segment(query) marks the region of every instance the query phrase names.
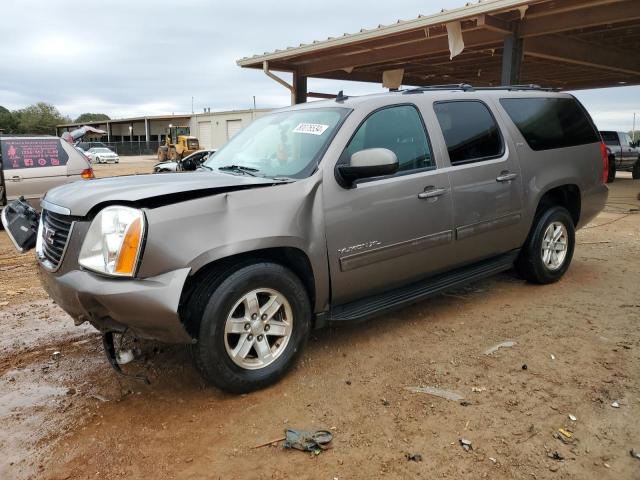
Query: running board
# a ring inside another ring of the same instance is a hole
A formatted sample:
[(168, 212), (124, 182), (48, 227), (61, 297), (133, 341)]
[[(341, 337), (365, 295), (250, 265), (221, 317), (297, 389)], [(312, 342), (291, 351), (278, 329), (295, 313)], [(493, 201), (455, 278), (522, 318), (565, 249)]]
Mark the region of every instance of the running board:
[(409, 285), (376, 295), (341, 305), (332, 308), (329, 317), (329, 323), (340, 324), (344, 322), (355, 322), (365, 320), (371, 317), (426, 299), (451, 288), (482, 279), (510, 269), (520, 250), (516, 250), (507, 254), (492, 258), (488, 260), (431, 277)]

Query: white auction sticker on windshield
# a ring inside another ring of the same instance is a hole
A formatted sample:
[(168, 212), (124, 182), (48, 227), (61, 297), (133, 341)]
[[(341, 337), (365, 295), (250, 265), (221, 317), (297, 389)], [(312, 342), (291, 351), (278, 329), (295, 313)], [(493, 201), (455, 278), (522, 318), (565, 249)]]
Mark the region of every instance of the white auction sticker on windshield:
[(329, 125), (318, 124), (310, 123), (299, 123), (292, 132), (296, 133), (300, 133), (316, 135), (322, 135), (329, 127)]

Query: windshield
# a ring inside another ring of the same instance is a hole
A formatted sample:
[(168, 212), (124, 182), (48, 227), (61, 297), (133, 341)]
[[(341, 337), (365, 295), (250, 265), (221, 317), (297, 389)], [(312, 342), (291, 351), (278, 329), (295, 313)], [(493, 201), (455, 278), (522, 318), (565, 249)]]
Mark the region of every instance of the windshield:
[(349, 110), (344, 108), (321, 108), (278, 112), (257, 119), (231, 139), (225, 146), (207, 160), (204, 165), (213, 170), (220, 169), (226, 173), (241, 174), (251, 174), (260, 176), (275, 177), (306, 178), (314, 171), (328, 143), (342, 119), (346, 116)]
[(91, 151), (99, 153), (111, 153), (111, 151), (109, 149), (105, 148), (95, 148), (91, 149)]

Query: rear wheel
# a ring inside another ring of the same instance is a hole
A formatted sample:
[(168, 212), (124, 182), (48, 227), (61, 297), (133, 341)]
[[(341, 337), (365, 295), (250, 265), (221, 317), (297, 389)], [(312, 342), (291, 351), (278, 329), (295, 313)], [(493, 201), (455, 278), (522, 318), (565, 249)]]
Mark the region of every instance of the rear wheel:
[(516, 262), (515, 267), (519, 274), (529, 282), (541, 284), (548, 284), (558, 281), (568, 269), (572, 258), (575, 246), (575, 229), (572, 217), (564, 207), (554, 206), (537, 216), (534, 226)]
[(640, 157), (636, 162), (633, 167), (632, 174), (632, 178), (635, 179), (640, 179)]
[(220, 272), (209, 282), (198, 287), (191, 297), (196, 315), (200, 316), (199, 338), (193, 349), (194, 361), (203, 378), (223, 390), (234, 393), (243, 393), (266, 387), (278, 381), (292, 365), (305, 343), (310, 329), (311, 313), (307, 292), (296, 275), (283, 266), (272, 263), (252, 263), (230, 271)]
[(608, 183), (612, 183), (615, 179), (616, 175), (616, 172), (615, 157), (610, 157), (609, 160), (609, 165), (607, 181)]

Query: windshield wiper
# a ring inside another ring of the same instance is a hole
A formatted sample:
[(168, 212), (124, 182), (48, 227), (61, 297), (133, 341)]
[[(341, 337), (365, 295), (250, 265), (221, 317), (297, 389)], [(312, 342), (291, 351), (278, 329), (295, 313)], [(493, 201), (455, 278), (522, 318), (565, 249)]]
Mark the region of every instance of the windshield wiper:
[(198, 168), (202, 168), (206, 169), (210, 171), (213, 171), (213, 169), (209, 166), (203, 163), (204, 164), (200, 164)]
[(249, 175), (253, 176), (257, 175), (253, 172), (258, 172), (259, 170), (255, 168), (238, 165), (225, 165), (227, 166), (216, 167), (221, 171), (229, 171), (238, 172)]

